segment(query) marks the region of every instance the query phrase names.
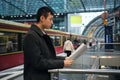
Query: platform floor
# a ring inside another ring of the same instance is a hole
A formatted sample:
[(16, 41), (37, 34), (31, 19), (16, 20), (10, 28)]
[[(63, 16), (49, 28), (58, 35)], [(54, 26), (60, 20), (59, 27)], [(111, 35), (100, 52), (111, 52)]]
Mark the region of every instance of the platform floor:
[[(96, 56), (104, 56), (102, 55), (107, 56), (120, 56), (120, 51), (107, 52), (103, 51), (95, 51), (94, 49), (90, 49), (85, 53), (90, 53), (86, 55), (84, 55), (85, 59), (84, 61), (84, 58), (76, 60), (76, 62), (75, 63), (79, 64), (79, 66), (75, 64), (75, 65), (71, 67), (77, 68), (86, 67), (88, 66), (84, 66), (84, 65), (88, 64), (86, 65), (91, 64), (91, 61), (94, 61), (89, 59), (93, 57), (94, 58)], [(20, 66), (12, 67), (14, 68), (7, 69), (3, 71), (0, 71), (0, 80), (9, 80), (7, 79), (5, 79), (5, 78), (18, 73), (23, 72), (23, 67), (25, 66), (21, 65)], [(17, 76), (17, 77), (13, 79), (9, 79), (10, 80), (23, 80), (23, 75), (18, 76), (20, 77)], [(64, 53), (60, 53), (62, 54), (57, 54), (57, 56), (66, 56), (66, 54)], [(82, 65), (81, 66), (81, 62), (80, 61), (84, 62), (86, 64)], [(78, 75), (77, 77), (79, 77)], [(61, 80), (63, 80), (62, 78)]]

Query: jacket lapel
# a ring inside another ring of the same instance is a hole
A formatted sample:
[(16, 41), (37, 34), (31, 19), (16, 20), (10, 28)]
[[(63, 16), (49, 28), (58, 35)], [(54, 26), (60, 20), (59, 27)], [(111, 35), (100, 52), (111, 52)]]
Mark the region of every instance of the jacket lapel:
[(50, 38), (47, 34), (43, 34), (43, 33), (36, 25), (32, 25), (30, 29), (34, 30), (39, 36), (42, 36), (46, 43), (50, 52), (51, 55), (52, 53), (55, 58), (56, 55), (55, 50), (52, 42)]
[(43, 37), (47, 44), (49, 48), (49, 52), (50, 50), (51, 54), (54, 54), (54, 57), (56, 53), (55, 52), (54, 47), (50, 38), (48, 35), (43, 35)]

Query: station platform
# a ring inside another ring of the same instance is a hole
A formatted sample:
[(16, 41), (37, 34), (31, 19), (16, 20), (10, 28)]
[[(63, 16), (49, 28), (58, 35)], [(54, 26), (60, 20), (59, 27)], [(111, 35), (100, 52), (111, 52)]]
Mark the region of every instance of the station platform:
[[(71, 67), (67, 68), (65, 68), (62, 70), (59, 70), (59, 72), (61, 71), (61, 73), (59, 73), (59, 78), (60, 79), (51, 79), (54, 80), (120, 80), (120, 77), (115, 77), (117, 76), (116, 75), (118, 76), (120, 73), (120, 51), (115, 51), (117, 50), (112, 51), (98, 50), (97, 48), (93, 47), (89, 47), (85, 53), (77, 59), (76, 59), (74, 63)], [(19, 65), (21, 66), (17, 66), (3, 71), (0, 71), (0, 80), (23, 80), (23, 70), (24, 66), (23, 65)], [(57, 56), (66, 56), (66, 54), (64, 53), (60, 53), (62, 54), (57, 54)], [(96, 79), (91, 79), (89, 78), (93, 78), (96, 77)], [(114, 75), (116, 76), (111, 76), (111, 74)], [(96, 76), (92, 74), (97, 74)]]
[[(11, 78), (13, 76), (14, 78), (8, 80), (23, 80), (23, 76), (22, 75), (19, 75), (19, 77), (18, 76), (15, 76), (17, 74), (23, 73), (23, 68), (24, 68), (24, 65), (21, 65), (1, 71), (0, 71), (0, 80), (7, 80), (8, 78)], [(57, 56), (63, 56), (64, 57), (67, 56), (66, 53), (60, 53), (60, 54), (57, 54)], [(13, 75), (11, 76), (11, 75)], [(15, 77), (14, 76), (15, 76)]]

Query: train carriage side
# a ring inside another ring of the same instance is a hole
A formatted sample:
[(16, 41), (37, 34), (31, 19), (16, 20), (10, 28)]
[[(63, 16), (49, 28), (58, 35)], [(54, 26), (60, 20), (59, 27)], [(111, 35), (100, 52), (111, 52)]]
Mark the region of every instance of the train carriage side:
[[(23, 46), (23, 40), (25, 35), (29, 29), (30, 27), (30, 25), (21, 23), (14, 22), (10, 21), (2, 20), (0, 18), (0, 70), (2, 70), (16, 66), (23, 64), (24, 64)], [(72, 41), (77, 37), (79, 40), (79, 38), (82, 39), (84, 38), (79, 35), (65, 32), (57, 30), (47, 29), (46, 31), (48, 35), (50, 35), (52, 41), (55, 48), (56, 54), (58, 54), (62, 52), (63, 52), (63, 48), (64, 42), (68, 39), (66, 38), (70, 37)]]
[(64, 43), (69, 35), (67, 32), (65, 32), (57, 30), (53, 30), (49, 29), (51, 30), (46, 30), (46, 31), (51, 38), (52, 41), (55, 48), (56, 54), (62, 53), (63, 51), (63, 47)]
[[(20, 65), (24, 63), (23, 60), (24, 57), (23, 54), (22, 44), (23, 38), (25, 34), (29, 29), (29, 25), (21, 24), (22, 23), (17, 23), (9, 21), (4, 20), (0, 20), (0, 70), (2, 70), (12, 67)], [(27, 27), (24, 27), (25, 26)]]
[[(26, 24), (18, 23), (10, 21), (2, 20), (0, 18), (0, 70), (2, 70), (12, 67), (20, 65), (24, 63), (23, 48), (23, 40), (25, 35), (29, 29), (30, 25)], [(49, 29), (51, 30), (46, 30), (47, 34), (50, 35), (51, 39), (53, 42), (53, 44), (55, 48), (57, 54), (63, 52), (63, 47), (62, 49), (63, 43), (66, 39), (66, 37), (69, 35), (65, 32), (64, 32), (56, 30), (53, 30)]]

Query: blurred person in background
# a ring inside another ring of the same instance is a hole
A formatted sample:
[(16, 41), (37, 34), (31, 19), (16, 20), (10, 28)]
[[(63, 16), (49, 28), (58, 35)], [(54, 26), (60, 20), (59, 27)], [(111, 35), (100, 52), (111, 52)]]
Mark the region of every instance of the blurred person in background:
[(63, 47), (64, 51), (67, 55), (69, 57), (74, 50), (74, 47), (71, 41), (70, 42), (70, 38), (68, 38), (65, 42)]
[(6, 46), (7, 52), (11, 52), (13, 49), (13, 43), (10, 37), (8, 41), (6, 44)]

